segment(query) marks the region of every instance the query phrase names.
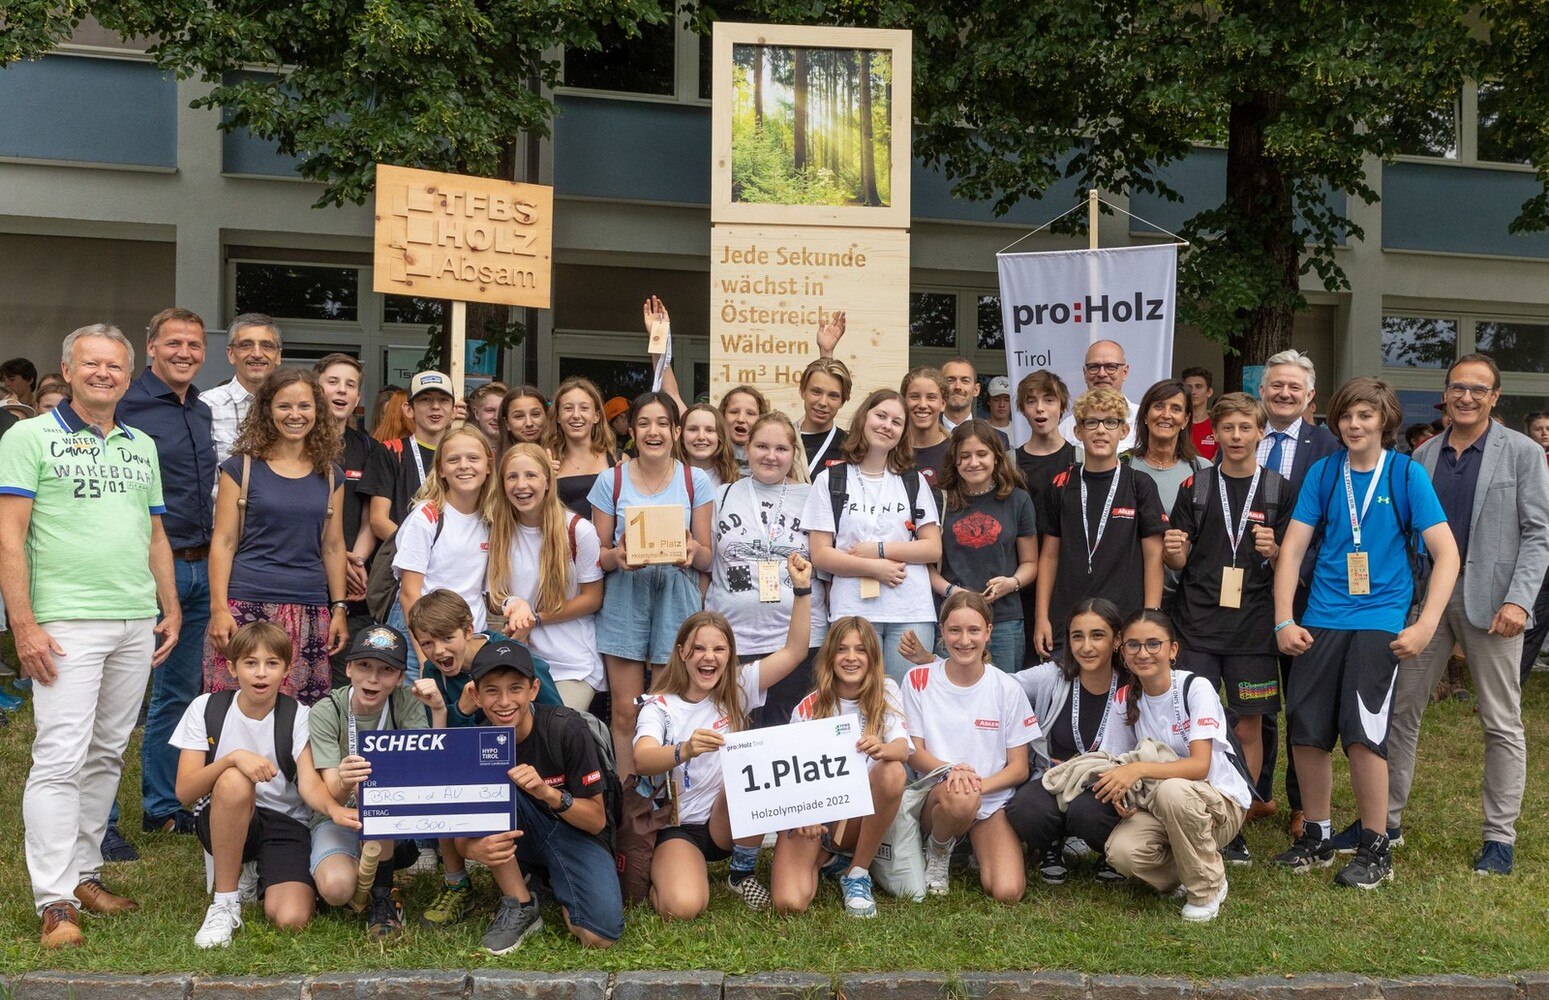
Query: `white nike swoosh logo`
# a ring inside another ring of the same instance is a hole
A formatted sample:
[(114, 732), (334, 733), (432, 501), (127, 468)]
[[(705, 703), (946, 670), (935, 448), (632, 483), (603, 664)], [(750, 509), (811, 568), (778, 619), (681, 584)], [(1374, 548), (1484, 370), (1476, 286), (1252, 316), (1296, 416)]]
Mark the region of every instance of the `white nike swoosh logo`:
[(1390, 706), (1397, 676), (1396, 670), (1378, 710), (1374, 713), (1367, 710), (1359, 691), (1357, 691), (1357, 701), (1359, 716), (1363, 731), (1369, 741), (1375, 744), (1380, 743), (1385, 738)]

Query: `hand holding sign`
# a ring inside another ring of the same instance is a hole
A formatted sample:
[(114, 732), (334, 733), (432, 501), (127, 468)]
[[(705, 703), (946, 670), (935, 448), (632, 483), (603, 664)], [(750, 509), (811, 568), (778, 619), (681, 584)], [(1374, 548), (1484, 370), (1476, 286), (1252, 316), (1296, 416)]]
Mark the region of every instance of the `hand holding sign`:
[(686, 760), (717, 750), (725, 745), (725, 738), (714, 730), (699, 728), (690, 737), (682, 742), (682, 757)]
[(645, 300), (643, 310), (644, 326), (649, 335), (648, 354), (659, 355), (665, 351), (670, 332), (670, 319), (666, 307), (657, 296), (653, 295)]
[(369, 761), (358, 755), (348, 755), (341, 760), (338, 770), (341, 782), (346, 790), (351, 790), (369, 778), (372, 769)]
[(515, 841), (523, 835), (519, 829), (474, 839), (468, 841), (462, 848), (465, 858), (482, 864), (489, 868), (495, 868), (513, 861), (515, 857)]
[(721, 753), (721, 764), (731, 828), (735, 838), (785, 830), (802, 830), (805, 834), (827, 822), (869, 815), (874, 811), (865, 756), (855, 748), (861, 725), (854, 714), (730, 734)]

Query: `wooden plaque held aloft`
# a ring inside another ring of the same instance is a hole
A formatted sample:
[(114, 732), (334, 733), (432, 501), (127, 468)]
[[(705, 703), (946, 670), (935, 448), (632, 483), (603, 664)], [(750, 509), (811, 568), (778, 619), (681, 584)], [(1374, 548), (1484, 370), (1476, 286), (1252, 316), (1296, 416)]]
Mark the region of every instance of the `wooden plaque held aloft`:
[(378, 164), (376, 171), (376, 192), (373, 290), (379, 293), (546, 308), (550, 307), (553, 197), (552, 187)]
[(662, 563), (675, 564), (683, 562), (686, 556), (685, 506), (679, 504), (627, 506), (623, 508), (626, 563), (632, 566)]

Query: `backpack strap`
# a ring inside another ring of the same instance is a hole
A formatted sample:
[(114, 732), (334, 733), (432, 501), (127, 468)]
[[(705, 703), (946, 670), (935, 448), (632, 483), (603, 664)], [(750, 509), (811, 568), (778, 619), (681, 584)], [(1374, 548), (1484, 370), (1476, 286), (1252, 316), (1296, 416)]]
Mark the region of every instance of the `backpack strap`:
[(829, 467), (827, 470), (829, 477), (828, 483), (834, 528), (835, 539), (837, 540), (837, 534), (842, 512), (847, 503), (847, 477), (848, 463), (841, 463)]
[(692, 473), (694, 468), (686, 462), (682, 464), (686, 491), (688, 499), (690, 512), (691, 514), (695, 503), (695, 491)]
[(204, 712), (205, 727), (207, 735), (207, 744), (205, 762), (207, 766), (214, 762), (224, 725), (224, 721), (237, 693), (233, 688), (212, 693), (207, 700)]
[(623, 469), (626, 462), (621, 462), (613, 466), (613, 480), (612, 497), (614, 512), (614, 516), (618, 517), (618, 506), (621, 495), (623, 479)]
[(1265, 470), (1270, 474), (1263, 477), (1262, 488), (1262, 496), (1264, 507), (1266, 526), (1273, 529), (1278, 520), (1284, 499), (1284, 487), (1287, 481), (1274, 470)]
[(237, 503), (239, 511), (239, 520), (236, 547), (239, 548), (244, 533), (252, 466), (251, 456), (246, 452), (242, 456), (242, 481), (240, 485)]
[[(289, 783), (295, 785), (297, 772), (293, 743), (293, 735), (298, 703), (290, 695), (278, 694), (274, 710), (274, 738), (275, 758), (281, 772)], [(234, 688), (210, 694), (204, 710), (204, 718), (207, 737), (205, 765), (214, 763), (225, 720), (238, 692)]]
[(911, 538), (917, 538), (918, 525), (925, 514), (919, 503), (919, 491), (921, 479), (921, 474), (917, 472), (910, 472), (901, 476), (910, 512), (910, 517), (909, 521)]
[(1214, 481), (1209, 473), (1215, 471), (1215, 466), (1195, 471), (1191, 478), (1192, 484), (1190, 496), (1194, 530), (1197, 539), (1202, 527)]

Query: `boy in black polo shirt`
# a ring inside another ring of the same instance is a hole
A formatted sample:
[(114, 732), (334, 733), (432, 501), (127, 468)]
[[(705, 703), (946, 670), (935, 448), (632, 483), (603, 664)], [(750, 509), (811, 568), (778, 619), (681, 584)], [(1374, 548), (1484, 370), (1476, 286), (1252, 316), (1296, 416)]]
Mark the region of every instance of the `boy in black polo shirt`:
[(1043, 538), (1036, 584), (1035, 649), (1040, 656), (1051, 657), (1063, 642), (1064, 626), (1071, 607), (1087, 597), (1106, 597), (1126, 616), (1142, 607), (1159, 607), (1163, 584), (1162, 537), (1167, 522), (1154, 481), (1117, 460), (1117, 445), (1128, 433), (1128, 403), (1116, 389), (1098, 388), (1081, 395), (1074, 405), (1075, 433), (1084, 446), (1084, 462), (1056, 476), (1052, 485), (1039, 497), (1039, 528)]
[(471, 670), (479, 705), (490, 725), (514, 727), (513, 766), (508, 773), (517, 788), (517, 832), (458, 840), (459, 854), (487, 865), (502, 893), (497, 912), (480, 944), (490, 953), (500, 955), (518, 948), (525, 938), (543, 928), (537, 904), (527, 887), (522, 868), (545, 867), (568, 929), (585, 947), (608, 948), (623, 931), (622, 898), (612, 851), (608, 845), (608, 808), (603, 793), (608, 784), (599, 744), (581, 715), (567, 708), (535, 704), (539, 686), (536, 667), (527, 648), (511, 639), (491, 640), (475, 656)]
[[(1182, 483), (1163, 540), (1165, 564), (1181, 572), (1173, 615), (1180, 641), (1177, 666), (1225, 685), (1226, 702), (1249, 774), (1257, 778), (1263, 759), (1262, 719), (1279, 711), (1280, 700), (1278, 664), (1273, 634), (1273, 563), (1292, 510), (1290, 486), (1277, 472), (1257, 466), (1256, 454), (1268, 417), (1261, 403), (1244, 393), (1229, 393), (1216, 402), (1209, 413), (1221, 460), (1220, 467), (1204, 469)], [(1241, 833), (1222, 851), (1229, 863), (1247, 864), (1251, 860)]]

